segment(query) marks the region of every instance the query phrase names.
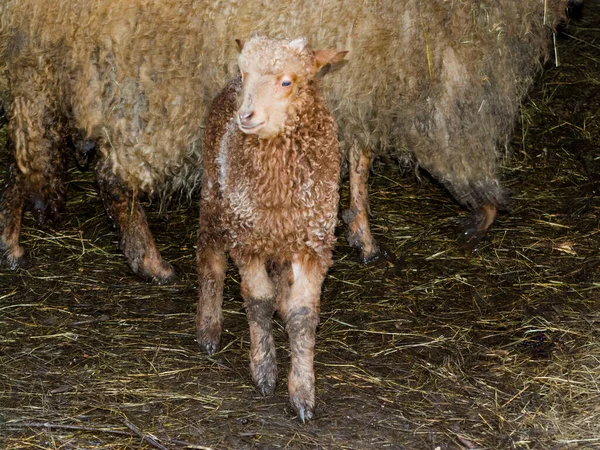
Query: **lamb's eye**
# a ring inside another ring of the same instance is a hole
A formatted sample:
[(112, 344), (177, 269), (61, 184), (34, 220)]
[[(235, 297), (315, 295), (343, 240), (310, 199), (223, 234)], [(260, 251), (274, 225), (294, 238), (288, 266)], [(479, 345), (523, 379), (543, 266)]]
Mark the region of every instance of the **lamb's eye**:
[(292, 81), (286, 78), (281, 81), (281, 86), (285, 88), (287, 88), (291, 86), (292, 85)]

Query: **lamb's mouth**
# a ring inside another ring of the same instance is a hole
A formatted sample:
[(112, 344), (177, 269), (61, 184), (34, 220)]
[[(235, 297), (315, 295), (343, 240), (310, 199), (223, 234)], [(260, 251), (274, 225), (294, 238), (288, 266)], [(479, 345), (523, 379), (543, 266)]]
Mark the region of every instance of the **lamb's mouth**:
[(241, 130), (245, 133), (251, 133), (262, 127), (265, 123), (265, 121), (263, 121), (263, 122), (246, 125), (239, 123), (239, 126)]

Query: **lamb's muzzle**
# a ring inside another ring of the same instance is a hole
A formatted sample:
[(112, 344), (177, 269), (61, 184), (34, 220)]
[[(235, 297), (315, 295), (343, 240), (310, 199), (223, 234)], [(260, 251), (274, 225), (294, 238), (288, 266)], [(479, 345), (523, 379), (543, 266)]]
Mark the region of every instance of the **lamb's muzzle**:
[(240, 110), (237, 116), (238, 120), (238, 124), (240, 128), (243, 132), (250, 132), (264, 123), (264, 122), (257, 122), (252, 120), (254, 117), (254, 112), (252, 111)]

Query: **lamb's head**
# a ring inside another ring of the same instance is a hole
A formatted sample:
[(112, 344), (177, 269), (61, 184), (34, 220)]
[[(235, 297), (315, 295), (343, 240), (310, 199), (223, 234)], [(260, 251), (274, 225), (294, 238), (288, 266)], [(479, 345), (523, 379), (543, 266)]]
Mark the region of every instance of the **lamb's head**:
[(302, 103), (306, 88), (325, 65), (341, 61), (347, 52), (339, 52), (334, 49), (314, 51), (307, 47), (306, 39), (303, 37), (292, 40), (271, 39), (263, 36), (256, 36), (245, 42), (237, 41), (241, 51), (238, 60), (243, 82), (237, 118), (238, 125), (244, 133), (257, 135), (263, 140), (283, 133), (287, 119), (294, 116)]

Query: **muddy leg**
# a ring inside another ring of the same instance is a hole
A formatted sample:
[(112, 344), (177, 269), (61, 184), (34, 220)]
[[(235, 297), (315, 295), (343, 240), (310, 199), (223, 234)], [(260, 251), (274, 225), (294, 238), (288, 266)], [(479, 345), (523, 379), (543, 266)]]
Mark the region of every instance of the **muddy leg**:
[(174, 276), (174, 269), (162, 259), (149, 230), (145, 214), (135, 195), (113, 175), (106, 161), (99, 161), (96, 167), (96, 179), (98, 183), (100, 195), (108, 215), (115, 222), (120, 238), (120, 246), (132, 270), (139, 276), (150, 279), (160, 284), (170, 281)]
[(273, 283), (266, 270), (264, 260), (257, 258), (253, 258), (249, 261), (238, 265), (242, 280), (241, 293), (244, 300), (250, 331), (251, 344), (250, 355), (250, 367), (253, 380), (262, 395), (270, 395), (274, 392), (277, 374), (276, 353), (272, 332), (272, 321), (275, 308), (275, 291)]
[(223, 291), (226, 265), (226, 257), (222, 245), (206, 238), (201, 227), (199, 234), (197, 250), (197, 258), (199, 282), (199, 296), (196, 315), (197, 344), (211, 356), (219, 349), (223, 320), (222, 307)]
[(463, 225), (461, 233), (459, 236), (459, 245), (467, 252), (472, 252), (483, 238), (494, 221), (498, 211), (497, 207), (492, 204), (485, 204), (475, 211), (472, 214), (468, 221)]
[(289, 296), (278, 295), (278, 310), (285, 323), (290, 343), (291, 359), (291, 364), (288, 376), (288, 387), (290, 403), (299, 416), (300, 420), (304, 422), (312, 418), (315, 406), (315, 380), (313, 364), (316, 330), (319, 320), (321, 287), (324, 277), (324, 271), (318, 263), (294, 261), (288, 273)]
[(218, 211), (220, 203), (217, 186), (210, 176), (211, 172), (205, 171), (201, 193), (198, 238), (197, 243), (197, 260), (199, 288), (198, 292), (199, 296), (196, 315), (196, 331), (198, 345), (210, 355), (214, 354), (219, 348), (223, 322), (222, 305), (225, 274), (227, 261), (222, 233), (220, 227), (220, 219)]
[(349, 228), (347, 240), (351, 246), (359, 250), (361, 260), (365, 263), (375, 262), (385, 257), (371, 233), (369, 222), (368, 188), (367, 184), (369, 175), (369, 170), (371, 162), (371, 150), (359, 151), (349, 151), (350, 169), (349, 168), (350, 193), (350, 206), (348, 210), (344, 211), (343, 216), (344, 221), (348, 224)]

